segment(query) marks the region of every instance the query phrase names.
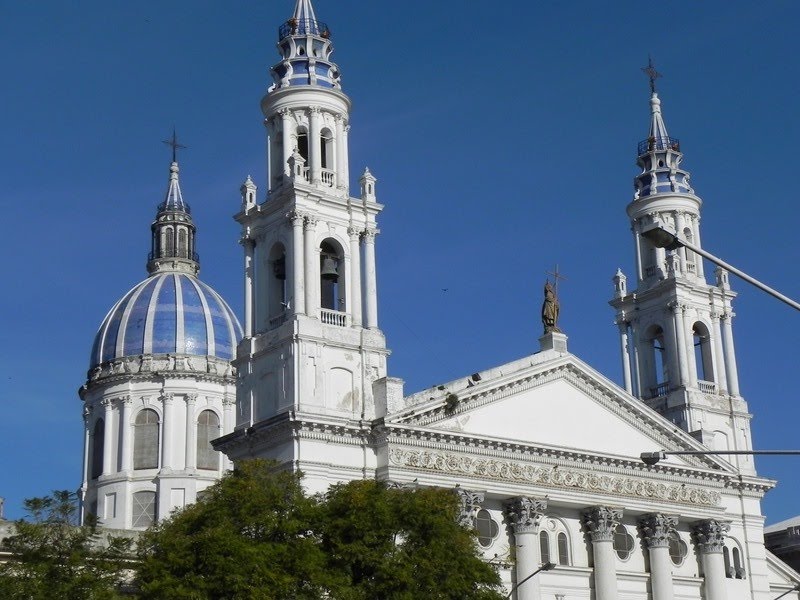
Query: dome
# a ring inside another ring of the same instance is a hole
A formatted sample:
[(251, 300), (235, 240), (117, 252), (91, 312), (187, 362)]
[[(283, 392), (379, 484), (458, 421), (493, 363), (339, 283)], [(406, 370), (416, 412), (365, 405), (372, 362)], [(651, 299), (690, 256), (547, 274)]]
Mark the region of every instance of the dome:
[(111, 309), (101, 325), (95, 338), (90, 359), (90, 369), (101, 363), (123, 357), (153, 354), (179, 354), (211, 356), (226, 360), (234, 359), (237, 344), (243, 335), (239, 322), (227, 303), (210, 287), (191, 274), (177, 272), (161, 272), (153, 275), (135, 286)]

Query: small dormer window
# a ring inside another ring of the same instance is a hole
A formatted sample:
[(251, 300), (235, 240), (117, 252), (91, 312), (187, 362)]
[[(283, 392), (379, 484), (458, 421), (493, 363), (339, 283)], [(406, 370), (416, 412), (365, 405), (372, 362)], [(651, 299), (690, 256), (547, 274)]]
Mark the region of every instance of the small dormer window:
[(299, 53), (297, 54), (301, 56), (305, 55), (305, 49), (303, 46), (299, 46), (297, 52)]

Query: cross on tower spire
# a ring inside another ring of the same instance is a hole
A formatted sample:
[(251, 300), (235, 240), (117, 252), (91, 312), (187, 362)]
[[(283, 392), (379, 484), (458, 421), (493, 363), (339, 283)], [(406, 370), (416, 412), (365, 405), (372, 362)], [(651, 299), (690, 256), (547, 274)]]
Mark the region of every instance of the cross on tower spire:
[(648, 55), (648, 63), (647, 67), (642, 67), (642, 71), (648, 76), (650, 85), (651, 95), (656, 93), (655, 83), (658, 78), (662, 77), (662, 74), (657, 71), (654, 66), (651, 55)]
[(186, 146), (179, 143), (178, 144), (175, 128), (173, 128), (173, 133), (171, 138), (167, 140), (164, 140), (161, 142), (172, 147), (172, 161), (173, 163), (177, 162), (177, 149), (186, 149)]

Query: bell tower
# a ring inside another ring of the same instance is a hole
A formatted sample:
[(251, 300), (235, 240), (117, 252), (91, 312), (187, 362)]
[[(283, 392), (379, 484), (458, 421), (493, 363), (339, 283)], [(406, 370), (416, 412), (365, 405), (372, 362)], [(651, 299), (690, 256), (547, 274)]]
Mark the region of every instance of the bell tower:
[[(316, 18), (310, 0), (298, 0), (293, 15), (278, 28), (279, 62), (271, 69), (274, 82), (261, 102), (268, 141), (266, 200), (259, 202), (257, 188), (249, 177), (242, 186), (242, 206), (235, 218), (241, 225), (245, 260), (245, 333), (235, 364), (239, 370), (237, 439), (223, 446), (230, 457), (265, 456), (299, 466), (297, 449), (272, 439), (255, 452), (251, 441), (239, 443), (256, 431), (267, 432), (275, 424), (302, 418), (321, 419), (343, 425), (374, 417), (373, 382), (386, 376), (387, 351), (383, 334), (378, 327), (375, 240), (379, 231), (376, 219), (383, 207), (376, 201), (375, 179), (367, 169), (362, 175), (360, 197), (349, 196), (348, 143), (350, 100), (342, 91), (340, 70), (331, 57), (333, 50), (330, 28)], [(305, 473), (314, 467), (303, 465)]]
[[(651, 76), (650, 127), (647, 139), (639, 143), (637, 163), (641, 171), (634, 179), (634, 198), (627, 208), (634, 240), (636, 290), (629, 290), (626, 276), (619, 269), (613, 279), (616, 294), (610, 304), (615, 308), (620, 335), (624, 384), (626, 390), (713, 449), (752, 450), (747, 403), (740, 396), (731, 321), (733, 317), (732, 302), (736, 295), (730, 288), (727, 272), (718, 268), (714, 273), (714, 284), (707, 283), (703, 259), (684, 247), (671, 250), (656, 247), (641, 233), (656, 224), (673, 231), (696, 246), (700, 246), (700, 212), (702, 201), (690, 186), (690, 174), (682, 166), (683, 156), (679, 140), (668, 135), (654, 83), (656, 74), (651, 65), (646, 71)], [(754, 473), (752, 457), (744, 456), (730, 459), (743, 472)]]

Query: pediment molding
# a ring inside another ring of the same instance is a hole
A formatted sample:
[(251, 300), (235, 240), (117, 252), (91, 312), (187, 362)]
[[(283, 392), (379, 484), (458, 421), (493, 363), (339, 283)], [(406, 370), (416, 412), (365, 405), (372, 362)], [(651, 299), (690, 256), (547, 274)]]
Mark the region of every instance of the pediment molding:
[[(643, 403), (614, 389), (593, 375), (591, 369), (571, 356), (551, 363), (544, 371), (539, 365), (526, 369), (527, 373), (522, 376), (510, 374), (493, 385), (491, 381), (479, 387), (467, 388), (458, 392), (458, 402), (448, 404), (446, 398), (453, 390), (443, 390), (440, 397), (414, 406), (407, 407), (402, 411), (387, 417), (387, 422), (424, 427), (428, 427), (497, 402), (514, 395), (561, 380), (568, 383), (632, 427), (651, 437), (660, 448), (683, 449), (703, 449), (703, 447)], [(695, 467), (733, 472), (724, 462), (712, 456), (686, 456), (683, 460)]]

